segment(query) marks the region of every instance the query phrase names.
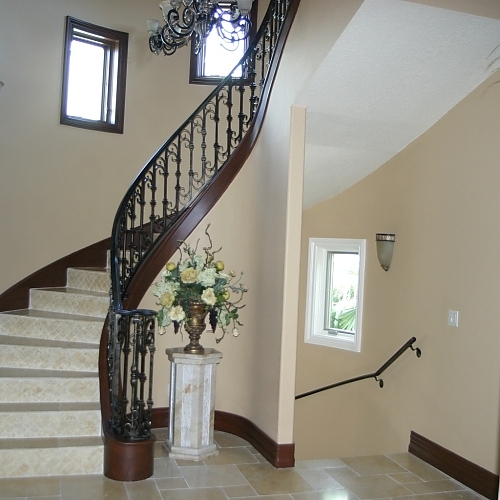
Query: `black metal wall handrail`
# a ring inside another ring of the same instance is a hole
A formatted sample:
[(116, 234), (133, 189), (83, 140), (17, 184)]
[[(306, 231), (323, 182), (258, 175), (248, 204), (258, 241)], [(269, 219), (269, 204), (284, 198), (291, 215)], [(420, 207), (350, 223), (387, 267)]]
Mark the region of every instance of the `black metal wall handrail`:
[(349, 379), (310, 391), (295, 396), (296, 400), (334, 388), (351, 383), (370, 378), (374, 378), (379, 384), (381, 388), (384, 386), (383, 380), (378, 377), (391, 365), (408, 349), (416, 352), (417, 357), (421, 357), (421, 352), (420, 348), (414, 348), (413, 345), (416, 341), (416, 337), (412, 337), (386, 362), (375, 372)]
[(116, 434), (129, 440), (149, 440), (151, 427), (153, 358), (155, 350), (155, 311), (128, 311), (126, 305), (134, 279), (146, 266), (149, 258), (200, 198), (223, 174), (224, 168), (235, 153), (267, 103), (266, 97), (272, 84), (274, 55), (280, 56), (281, 33), (292, 4), (298, 5), (298, 0), (271, 0), (260, 29), (235, 70), (241, 65), (243, 78), (226, 77), (165, 143), (140, 172), (126, 193), (115, 216), (111, 238), (111, 288), (108, 338), (107, 343), (107, 373), (110, 408), (110, 426)]

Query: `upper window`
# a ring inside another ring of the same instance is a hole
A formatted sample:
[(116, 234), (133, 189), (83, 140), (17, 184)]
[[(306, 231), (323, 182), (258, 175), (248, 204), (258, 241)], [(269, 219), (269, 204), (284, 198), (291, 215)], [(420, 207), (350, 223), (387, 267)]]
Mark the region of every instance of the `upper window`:
[(309, 242), (308, 284), (306, 317), (305, 342), (356, 351), (360, 352), (361, 342), (362, 310), (365, 254), (366, 240), (312, 238)]
[[(212, 29), (202, 45), (197, 55), (195, 52), (195, 44), (191, 42), (190, 83), (213, 84), (218, 84), (221, 80), (227, 76), (243, 57), (249, 45), (249, 43), (254, 37), (256, 32), (257, 12), (257, 0), (254, 0), (250, 14), (251, 27), (249, 37), (243, 40), (230, 41), (220, 36), (216, 27)], [(221, 19), (223, 19), (224, 12), (228, 12), (230, 3), (219, 2), (216, 8)], [(240, 66), (233, 74), (233, 77), (238, 78), (244, 77)], [(222, 25), (227, 24), (227, 28), (230, 29), (231, 23), (228, 21), (222, 21)]]
[(65, 54), (64, 59), (62, 98), (60, 123), (78, 127), (116, 133), (123, 133), (127, 55), (128, 45), (128, 34), (98, 26), (69, 17), (66, 17)]

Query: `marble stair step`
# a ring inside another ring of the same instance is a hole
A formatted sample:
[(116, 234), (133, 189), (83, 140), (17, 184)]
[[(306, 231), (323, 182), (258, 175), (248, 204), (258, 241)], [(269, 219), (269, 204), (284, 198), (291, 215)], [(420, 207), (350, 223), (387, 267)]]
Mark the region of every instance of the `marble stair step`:
[(50, 438), (95, 437), (100, 437), (101, 433), (101, 414), (100, 410), (74, 410), (72, 411), (52, 411), (0, 412), (0, 441), (9, 439), (16, 440), (27, 438), (31, 439), (40, 438)]
[(84, 290), (98, 291), (108, 293), (110, 288), (110, 277), (109, 270), (102, 268), (69, 268), (67, 271), (67, 287)]
[(98, 356), (99, 352), (97, 348), (78, 348), (11, 344), (0, 344), (0, 367), (5, 368), (28, 369), (51, 370), (60, 371), (64, 370), (90, 373), (98, 371)]
[(0, 336), (9, 336), (13, 338), (40, 339), (65, 342), (70, 342), (99, 345), (103, 324), (103, 318), (70, 314), (32, 309), (19, 310), (0, 313)]
[(40, 372), (44, 375), (43, 370), (28, 370), (32, 376), (23, 376), (10, 369), (2, 369), (0, 385), (0, 404), (27, 403), (90, 403), (99, 401), (99, 380), (97, 376), (83, 376), (79, 374), (72, 376), (40, 376)]
[(100, 437), (84, 437), (82, 438), (24, 439), (17, 439), (0, 440), (0, 477), (4, 478), (46, 476), (93, 474), (103, 474), (103, 445)]
[(109, 306), (109, 294), (104, 292), (84, 291), (78, 289), (58, 287), (59, 288), (42, 288), (30, 290), (30, 308), (40, 310), (73, 314), (96, 317), (105, 318), (107, 314)]

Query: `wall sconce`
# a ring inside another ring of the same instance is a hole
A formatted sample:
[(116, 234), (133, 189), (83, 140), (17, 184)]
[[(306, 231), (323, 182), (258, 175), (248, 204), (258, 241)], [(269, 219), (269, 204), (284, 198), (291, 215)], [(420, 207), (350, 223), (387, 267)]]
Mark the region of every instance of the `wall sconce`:
[(377, 254), (379, 262), (381, 266), (385, 271), (389, 270), (392, 259), (395, 239), (395, 234), (377, 233), (376, 236)]

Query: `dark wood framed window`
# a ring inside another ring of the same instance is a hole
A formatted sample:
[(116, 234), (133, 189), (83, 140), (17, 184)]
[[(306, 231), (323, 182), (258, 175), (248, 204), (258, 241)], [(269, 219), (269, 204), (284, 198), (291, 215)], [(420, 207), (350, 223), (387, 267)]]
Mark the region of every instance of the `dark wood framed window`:
[(66, 22), (61, 109), (60, 120), (61, 124), (100, 131), (123, 134), (128, 41), (128, 33), (112, 30), (67, 16)]
[[(202, 84), (217, 85), (222, 79), (226, 77), (242, 58), (256, 33), (257, 19), (258, 0), (254, 0), (250, 14), (251, 27), (250, 36), (246, 39), (239, 42), (231, 43), (223, 40), (218, 34), (216, 28), (212, 30), (204, 44), (202, 46), (198, 54), (195, 53), (195, 44), (191, 42), (190, 75), (189, 82), (193, 84)], [(222, 10), (229, 10), (230, 2), (219, 2), (218, 8)], [(235, 74), (234, 76), (240, 77), (245, 75)]]

